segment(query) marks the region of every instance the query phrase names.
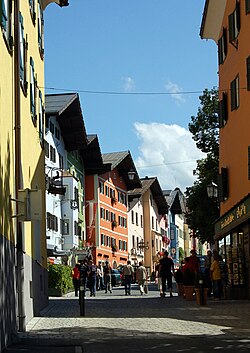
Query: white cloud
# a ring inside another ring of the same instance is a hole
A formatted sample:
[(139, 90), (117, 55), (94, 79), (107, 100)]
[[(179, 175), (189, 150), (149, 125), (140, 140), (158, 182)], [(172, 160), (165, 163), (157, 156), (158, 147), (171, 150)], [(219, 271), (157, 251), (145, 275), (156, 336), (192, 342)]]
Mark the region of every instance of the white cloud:
[(123, 84), (123, 88), (125, 92), (130, 92), (134, 90), (135, 88), (135, 82), (133, 78), (129, 77), (124, 77), (123, 79), (122, 77)]
[(193, 171), (196, 167), (196, 162), (197, 160), (205, 157), (205, 154), (198, 150), (190, 132), (184, 128), (175, 124), (171, 125), (156, 123), (151, 123), (149, 124), (136, 122), (134, 125), (139, 142), (139, 156), (135, 162), (140, 177), (150, 176), (152, 177), (156, 176), (160, 183), (162, 189), (172, 189), (179, 187), (184, 193), (187, 186), (192, 186), (195, 179), (193, 175)]
[(174, 83), (169, 80), (168, 81), (165, 85), (165, 88), (167, 92), (172, 93), (172, 98), (178, 103), (185, 103), (186, 100), (185, 99), (183, 95), (181, 94), (182, 90), (178, 85)]

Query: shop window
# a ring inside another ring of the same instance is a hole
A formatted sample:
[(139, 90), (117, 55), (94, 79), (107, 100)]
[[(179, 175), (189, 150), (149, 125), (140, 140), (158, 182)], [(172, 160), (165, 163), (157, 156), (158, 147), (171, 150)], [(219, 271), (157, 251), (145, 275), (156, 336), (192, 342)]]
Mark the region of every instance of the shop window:
[(233, 43), (237, 38), (239, 34), (240, 28), (240, 4), (237, 0), (235, 10), (230, 14), (228, 18), (229, 26), (229, 42), (233, 44), (235, 46)]
[(237, 76), (231, 83), (230, 87), (231, 89), (231, 112), (239, 107), (239, 76)]
[(224, 61), (226, 57), (227, 53), (227, 32), (226, 28), (223, 28), (223, 33), (221, 37), (218, 41), (218, 57), (219, 65), (221, 65)]
[(223, 100), (219, 101), (219, 126), (220, 128), (224, 127), (228, 119), (228, 98), (227, 93), (223, 92), (222, 97), (222, 99)]

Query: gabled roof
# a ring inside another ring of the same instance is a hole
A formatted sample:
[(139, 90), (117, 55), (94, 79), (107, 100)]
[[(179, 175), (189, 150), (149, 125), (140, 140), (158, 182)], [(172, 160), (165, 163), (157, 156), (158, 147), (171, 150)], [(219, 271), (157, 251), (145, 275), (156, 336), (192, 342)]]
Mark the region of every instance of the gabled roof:
[(168, 213), (168, 204), (165, 197), (164, 198), (163, 192), (158, 181), (157, 177), (153, 177), (149, 178), (149, 177), (141, 178), (142, 188), (138, 188), (128, 192), (129, 201), (130, 200), (141, 196), (150, 188), (154, 199), (157, 205), (159, 214), (163, 215)]
[(83, 159), (85, 172), (88, 175), (98, 174), (102, 174), (111, 170), (111, 164), (109, 163), (104, 164), (103, 161), (100, 147), (97, 135), (91, 134), (92, 135), (87, 135), (87, 146), (83, 149), (80, 150), (81, 155)]
[[(131, 190), (135, 188), (141, 187), (141, 184), (139, 176), (136, 169), (131, 155), (129, 151), (122, 151), (124, 152), (119, 152), (107, 153), (102, 155), (104, 165), (110, 163), (111, 165), (111, 170), (117, 168), (120, 177), (122, 177), (126, 185), (128, 190)], [(127, 173), (131, 171), (135, 172), (134, 173), (134, 180), (130, 180)]]
[(170, 209), (170, 211), (174, 214), (185, 214), (186, 212), (186, 206), (185, 197), (179, 188), (175, 188), (175, 190), (164, 190), (163, 193), (169, 205)]
[(66, 150), (69, 151), (78, 150), (87, 146), (88, 141), (81, 108), (79, 97), (78, 93), (72, 93), (70, 94), (59, 94), (45, 95), (45, 112), (47, 116), (56, 116), (60, 127), (62, 136), (64, 141)]

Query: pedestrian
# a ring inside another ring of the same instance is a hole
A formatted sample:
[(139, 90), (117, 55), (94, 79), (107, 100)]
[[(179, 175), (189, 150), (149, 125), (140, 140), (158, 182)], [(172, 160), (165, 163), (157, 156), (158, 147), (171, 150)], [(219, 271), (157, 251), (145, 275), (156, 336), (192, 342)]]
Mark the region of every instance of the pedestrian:
[(86, 289), (87, 289), (88, 273), (89, 270), (87, 258), (82, 259), (84, 260), (79, 261), (80, 265), (79, 267), (80, 273), (80, 291), (82, 286), (84, 294), (85, 297)]
[(102, 290), (104, 289), (103, 280), (103, 268), (100, 263), (99, 263), (97, 267), (97, 276), (96, 280), (97, 278), (96, 287), (97, 291)]
[(221, 274), (219, 260), (219, 255), (217, 251), (214, 251), (213, 254), (213, 260), (210, 269), (211, 277), (213, 285), (213, 295), (215, 300), (220, 300), (221, 298)]
[(76, 264), (74, 268), (73, 267), (71, 275), (74, 287), (75, 293), (75, 295), (77, 298), (80, 284), (80, 265), (78, 264)]
[(190, 252), (189, 263), (190, 266), (193, 267), (193, 271), (196, 273), (197, 273), (200, 267), (200, 261), (197, 256), (196, 252), (193, 248)]
[(91, 297), (96, 295), (96, 284), (97, 268), (95, 264), (94, 264), (92, 260), (89, 260), (88, 265), (89, 269), (88, 270), (88, 277), (89, 281), (90, 295)]
[(111, 277), (111, 273), (112, 269), (109, 263), (109, 261), (106, 261), (104, 266), (103, 268), (104, 280), (105, 292), (106, 294), (108, 290), (111, 294), (112, 292), (112, 288)]
[(147, 273), (146, 269), (143, 265), (142, 262), (139, 262), (139, 266), (136, 271), (136, 280), (139, 286), (139, 288), (141, 295), (148, 292), (147, 289)]
[(131, 285), (133, 277), (134, 271), (130, 260), (128, 260), (126, 265), (123, 268), (123, 275), (125, 286), (125, 295), (130, 295), (131, 293)]
[(212, 251), (210, 250), (208, 250), (207, 253), (205, 260), (204, 266), (205, 268), (205, 277), (206, 285), (208, 289), (208, 294), (207, 292), (208, 297), (211, 297), (212, 293), (212, 282), (210, 273), (210, 269), (212, 262)]
[(160, 263), (159, 270), (162, 282), (162, 294), (161, 296), (165, 297), (166, 293), (166, 282), (167, 280), (167, 285), (170, 293), (170, 297), (173, 297), (172, 290), (172, 277), (174, 274), (174, 264), (172, 259), (167, 256), (169, 255), (168, 251), (164, 251), (164, 253), (163, 258), (159, 261)]
[(163, 294), (162, 289), (162, 281), (159, 270), (160, 265), (158, 262), (155, 267), (155, 275), (156, 273), (155, 279), (155, 283), (157, 284), (159, 292), (160, 292), (160, 296), (164, 295)]
[(226, 264), (221, 255), (219, 255), (219, 262), (221, 277), (221, 299), (226, 299), (226, 290), (228, 278), (228, 269)]

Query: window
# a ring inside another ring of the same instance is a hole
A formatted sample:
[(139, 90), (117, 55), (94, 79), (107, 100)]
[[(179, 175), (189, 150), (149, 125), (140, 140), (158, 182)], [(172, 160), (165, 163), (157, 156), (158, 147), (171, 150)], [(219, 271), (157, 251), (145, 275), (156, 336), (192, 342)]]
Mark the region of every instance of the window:
[(27, 52), (27, 48), (26, 41), (24, 37), (24, 32), (23, 17), (20, 12), (19, 15), (19, 24), (20, 44), (20, 78), (21, 86), (25, 94), (27, 93), (27, 89), (26, 70)]
[(228, 105), (227, 93), (223, 92), (222, 96), (222, 100), (220, 101), (219, 102), (219, 126), (220, 128), (224, 127), (228, 119)]
[(56, 161), (56, 152), (55, 148), (52, 147), (54, 146), (50, 146), (50, 160), (55, 163)]
[(101, 234), (101, 245), (105, 245), (105, 235), (103, 234)]
[(45, 156), (48, 158), (49, 158), (49, 143), (46, 141), (44, 141)]
[(30, 57), (30, 110), (33, 123), (36, 127), (37, 123), (36, 110), (36, 103), (35, 105), (36, 99), (36, 83), (34, 66), (34, 62), (32, 57)]
[(76, 221), (74, 221), (74, 235), (78, 236), (79, 235), (79, 231), (78, 222)]
[(105, 212), (104, 208), (101, 207), (100, 210), (100, 217), (103, 219), (105, 219)]
[(46, 217), (47, 219), (47, 228), (54, 231), (58, 231), (58, 221), (57, 217), (48, 212), (47, 213)]
[(134, 223), (134, 211), (132, 209), (131, 214), (131, 221), (133, 225)]
[(59, 158), (59, 167), (60, 169), (64, 169), (64, 158), (63, 157), (60, 153), (58, 154)]
[(218, 198), (220, 202), (225, 201), (228, 197), (229, 193), (228, 176), (228, 169), (222, 167), (221, 170), (221, 174), (219, 174), (218, 179)]
[(132, 239), (132, 248), (135, 248), (135, 236), (133, 234)]
[(156, 218), (156, 223), (155, 221), (156, 227), (156, 231), (158, 231), (158, 220)]
[[(43, 92), (39, 91), (39, 138), (41, 145), (43, 144), (44, 130), (44, 113), (42, 97), (42, 93)], [(55, 156), (54, 159), (54, 163), (56, 159), (56, 157)]]
[(143, 228), (143, 216), (141, 214), (141, 228)]
[(250, 90), (250, 56), (246, 59), (247, 71), (247, 90)]
[(41, 5), (41, 0), (38, 0), (38, 44), (41, 57), (43, 58), (44, 54), (44, 24), (43, 13)]
[(135, 213), (136, 219), (136, 224), (138, 227), (138, 213), (137, 212)]
[(99, 185), (100, 193), (103, 194), (104, 194), (104, 183), (101, 181), (99, 181)]
[(35, 0), (29, 0), (30, 13), (32, 18), (33, 23), (35, 24)]
[(229, 23), (229, 42), (232, 42), (236, 40), (239, 34), (240, 28), (240, 4), (237, 0), (235, 9), (233, 13), (229, 15), (228, 19)]
[(226, 57), (227, 53), (227, 31), (224, 27), (223, 29), (223, 33), (221, 37), (218, 41), (218, 55), (219, 65), (223, 63)]
[(61, 223), (61, 231), (62, 235), (69, 235), (70, 220), (68, 219), (63, 219)]
[(105, 187), (105, 195), (109, 197), (109, 188), (106, 184)]
[(152, 228), (153, 230), (154, 228), (154, 217), (152, 215), (152, 222), (151, 220)]
[(55, 130), (54, 125), (50, 120), (50, 130), (51, 134), (54, 134), (54, 128)]
[(55, 136), (57, 140), (60, 140), (60, 131), (56, 126), (55, 128)]
[(246, 14), (250, 13), (250, 0), (245, 0), (245, 8)]
[(239, 76), (237, 76), (231, 83), (231, 111), (232, 111), (239, 107)]
[(12, 50), (13, 40), (11, 34), (11, 19), (12, 5), (12, 1), (10, 0), (0, 0), (0, 11), (1, 25), (4, 36), (5, 39), (9, 50)]

